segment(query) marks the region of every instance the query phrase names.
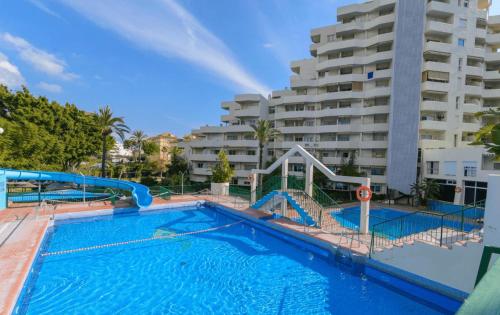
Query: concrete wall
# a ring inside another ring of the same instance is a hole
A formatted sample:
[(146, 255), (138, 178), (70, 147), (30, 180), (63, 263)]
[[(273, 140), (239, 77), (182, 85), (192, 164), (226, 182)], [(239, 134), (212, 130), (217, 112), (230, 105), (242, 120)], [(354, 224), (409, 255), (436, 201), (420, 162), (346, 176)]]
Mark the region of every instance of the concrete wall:
[(396, 6), (396, 14), (393, 71), (389, 123), (389, 143), (387, 173), (388, 188), (410, 194), (410, 185), (416, 181), (420, 110), (421, 88), (421, 71), (423, 47), (425, 12), (425, 0), (399, 0)]
[(488, 246), (500, 247), (500, 180), (500, 175), (488, 175), (488, 192), (486, 202), (485, 222), (484, 231), (484, 244)]

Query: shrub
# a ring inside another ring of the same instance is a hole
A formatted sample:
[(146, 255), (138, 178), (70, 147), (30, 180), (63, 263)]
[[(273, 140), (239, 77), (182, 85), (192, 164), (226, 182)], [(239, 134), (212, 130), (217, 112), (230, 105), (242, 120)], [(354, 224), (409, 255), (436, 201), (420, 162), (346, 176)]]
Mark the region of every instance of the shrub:
[(234, 175), (234, 171), (230, 166), (227, 156), (224, 150), (221, 150), (218, 155), (218, 161), (214, 168), (212, 170), (212, 182), (217, 183), (224, 183), (229, 182)]

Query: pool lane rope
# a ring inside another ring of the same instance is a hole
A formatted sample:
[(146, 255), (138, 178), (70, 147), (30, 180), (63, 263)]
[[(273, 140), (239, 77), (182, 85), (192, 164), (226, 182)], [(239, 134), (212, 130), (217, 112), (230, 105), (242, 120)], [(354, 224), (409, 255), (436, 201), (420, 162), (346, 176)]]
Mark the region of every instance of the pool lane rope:
[(131, 244), (141, 243), (151, 241), (163, 239), (167, 239), (203, 233), (210, 232), (233, 226), (244, 222), (244, 220), (240, 220), (235, 222), (220, 226), (212, 228), (195, 231), (174, 234), (153, 236), (154, 237), (139, 239), (126, 241), (92, 246), (73, 249), (41, 253), (41, 257), (60, 255), (93, 250), (113, 247)]

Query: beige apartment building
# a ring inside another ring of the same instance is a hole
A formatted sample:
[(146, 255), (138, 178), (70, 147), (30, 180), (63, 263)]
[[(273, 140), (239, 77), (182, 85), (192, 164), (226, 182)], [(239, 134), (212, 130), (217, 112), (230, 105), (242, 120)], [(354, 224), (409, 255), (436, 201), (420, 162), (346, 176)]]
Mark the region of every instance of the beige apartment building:
[(172, 147), (177, 146), (178, 142), (179, 142), (176, 136), (169, 132), (167, 132), (148, 138), (148, 140), (157, 144), (159, 148), (159, 152), (158, 152), (151, 156), (152, 161), (158, 161), (164, 164), (169, 164), (170, 162), (171, 156), (170, 152)]
[[(310, 58), (291, 62), (290, 88), (274, 92), (266, 99), (253, 94), (257, 104), (251, 115), (245, 116), (248, 109), (237, 100), (242, 96), (236, 96), (235, 102), (222, 102), (222, 108), (228, 110), (228, 114), (221, 117), (224, 126), (206, 127), (193, 131), (199, 138), (197, 153), (189, 157), (193, 165), (193, 180), (202, 180), (211, 173), (208, 167), (213, 159), (199, 155), (210, 150), (212, 155), (220, 149), (231, 150), (231, 160), (237, 168), (237, 183), (247, 184), (248, 171), (256, 161), (257, 142), (251, 139), (251, 128), (247, 125), (258, 119), (270, 119), (281, 133), (280, 138), (266, 148), (265, 159), (281, 155), (296, 144), (300, 144), (334, 170), (352, 157), (360, 171), (371, 177), (372, 189), (377, 193), (386, 193), (388, 188), (406, 194), (419, 175), (426, 177), (426, 168), (421, 166), (426, 150), (433, 150), (432, 156), (447, 156), (437, 154), (438, 150), (460, 148), (482, 154), (469, 145), (473, 134), (483, 124), (473, 116), (478, 111), (500, 106), (500, 16), (488, 16), (489, 0), (375, 0), (341, 7), (337, 11), (337, 24), (311, 30)], [(291, 160), (291, 171), (300, 175), (303, 168), (301, 159)], [(216, 136), (223, 142), (213, 142), (209, 148), (206, 141)], [(224, 142), (231, 138), (250, 142)]]

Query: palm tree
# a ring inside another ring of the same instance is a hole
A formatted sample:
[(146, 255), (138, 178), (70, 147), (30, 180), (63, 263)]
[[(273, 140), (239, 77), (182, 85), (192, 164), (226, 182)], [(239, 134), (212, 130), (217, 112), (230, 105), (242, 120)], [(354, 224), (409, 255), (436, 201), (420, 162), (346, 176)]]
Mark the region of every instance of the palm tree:
[[(254, 130), (254, 137), (259, 143), (259, 150), (258, 169), (262, 169), (263, 165), (263, 154), (264, 146), (277, 137), (279, 133), (279, 131), (273, 128), (268, 120), (258, 120), (256, 125), (251, 125)], [(259, 183), (262, 187), (262, 182), (263, 178), (261, 175), (259, 178)]]
[(440, 190), (440, 185), (434, 180), (430, 179), (426, 179), (424, 183), (424, 191), (425, 201), (426, 205), (429, 199), (433, 199), (439, 196)]
[(495, 154), (496, 160), (500, 160), (500, 108), (490, 109), (490, 110), (477, 113), (476, 117), (485, 119), (485, 125), (475, 133), (475, 139), (470, 145), (484, 145), (487, 149), (488, 152)]
[(124, 138), (126, 133), (128, 133), (130, 129), (125, 123), (123, 117), (114, 117), (113, 113), (108, 105), (104, 107), (100, 107), (98, 113), (96, 113), (96, 118), (102, 139), (102, 147), (101, 170), (101, 176), (106, 177), (107, 144), (108, 137), (115, 133), (122, 141)]
[(143, 146), (147, 138), (147, 135), (141, 130), (135, 130), (129, 140), (133, 143), (138, 153), (138, 158), (139, 162), (141, 162), (141, 158)]

